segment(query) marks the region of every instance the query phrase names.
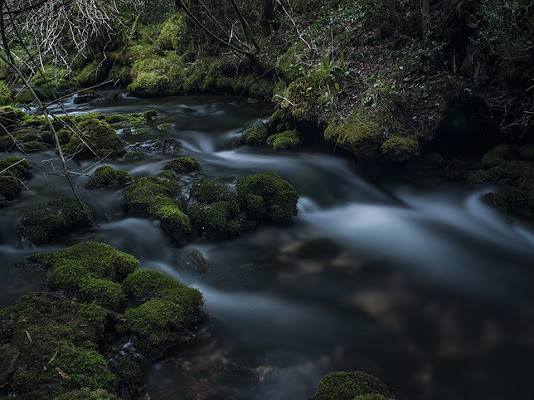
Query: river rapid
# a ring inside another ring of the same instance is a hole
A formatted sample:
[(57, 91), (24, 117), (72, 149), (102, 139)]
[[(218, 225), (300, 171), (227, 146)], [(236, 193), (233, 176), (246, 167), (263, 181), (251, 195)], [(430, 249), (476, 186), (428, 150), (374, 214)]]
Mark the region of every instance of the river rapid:
[[(147, 100), (125, 97), (86, 106), (64, 103), (68, 112), (139, 113), (153, 108), (160, 114), (157, 123), (167, 122), (172, 125), (163, 131), (154, 125), (140, 133), (118, 131), (129, 144), (153, 138), (177, 138), (183, 143), (180, 155), (194, 156), (201, 162), (201, 173), (182, 177), (184, 186), (199, 177), (229, 181), (235, 177), (273, 170), (296, 187), (300, 196), (295, 224), (285, 227), (265, 227), (232, 240), (192, 242), (186, 249), (175, 249), (154, 221), (127, 217), (120, 208), (120, 191), (84, 189), (84, 185), (98, 164), (69, 161), (70, 169), (79, 173), (75, 178), (82, 199), (94, 209), (99, 225), (68, 236), (60, 243), (35, 249), (19, 238), (18, 229), (22, 215), (38, 205), (71, 193), (61, 174), (60, 164), (53, 151), (30, 154), (37, 165), (22, 197), (0, 211), (0, 306), (10, 305), (23, 294), (44, 288), (42, 275), (18, 266), (29, 253), (55, 250), (94, 237), (140, 259), (142, 267), (161, 270), (202, 291), (205, 298), (205, 311), (210, 317), (198, 342), (171, 350), (161, 360), (146, 362), (146, 399), (307, 400), (315, 391), (318, 383), (327, 371), (360, 369), (376, 375), (393, 387), (400, 400), (492, 400), (532, 398), (531, 373), (534, 369), (534, 226), (503, 215), (482, 203), (481, 196), (493, 188), (480, 186), (425, 186), (416, 184), (370, 183), (356, 174), (349, 161), (330, 153), (309, 150), (286, 152), (247, 147), (233, 148), (233, 139), (249, 125), (272, 114), (272, 104), (249, 104), (242, 99), (223, 97), (177, 97)], [(128, 171), (135, 177), (156, 175), (173, 156), (155, 155), (132, 162), (113, 161), (107, 164)], [(182, 253), (191, 246), (202, 251), (211, 267), (202, 275), (187, 266)]]

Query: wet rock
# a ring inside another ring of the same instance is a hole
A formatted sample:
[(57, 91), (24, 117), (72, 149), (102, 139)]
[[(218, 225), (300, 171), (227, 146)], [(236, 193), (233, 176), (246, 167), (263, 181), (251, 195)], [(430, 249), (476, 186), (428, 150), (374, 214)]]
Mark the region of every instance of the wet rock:
[(166, 164), (165, 168), (176, 172), (180, 174), (186, 174), (196, 172), (200, 170), (200, 163), (196, 158), (192, 157), (180, 157), (173, 160)]
[(109, 166), (101, 166), (95, 170), (94, 174), (87, 183), (87, 188), (112, 188), (121, 187), (133, 181), (132, 177), (127, 171), (115, 169)]
[(24, 237), (35, 245), (53, 242), (62, 236), (78, 229), (91, 225), (92, 211), (87, 205), (79, 203), (77, 199), (71, 198), (66, 198), (52, 201), (36, 209), (29, 212), (23, 217), (20, 230), (23, 237)]

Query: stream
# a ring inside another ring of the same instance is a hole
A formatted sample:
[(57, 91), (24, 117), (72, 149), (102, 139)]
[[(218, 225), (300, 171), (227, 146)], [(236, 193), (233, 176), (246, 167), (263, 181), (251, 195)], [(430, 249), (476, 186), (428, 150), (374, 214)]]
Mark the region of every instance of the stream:
[[(120, 206), (120, 191), (84, 189), (84, 185), (97, 166), (88, 161), (69, 161), (69, 169), (81, 173), (75, 177), (82, 199), (94, 209), (99, 225), (65, 237), (61, 243), (36, 249), (21, 240), (17, 230), (22, 216), (37, 205), (71, 193), (61, 174), (60, 163), (53, 151), (30, 154), (47, 175), (33, 167), (33, 177), (25, 183), (30, 191), (0, 211), (0, 306), (5, 307), (26, 293), (44, 288), (42, 275), (17, 267), (24, 257), (35, 252), (51, 251), (95, 237), (140, 259), (141, 267), (161, 270), (202, 291), (209, 320), (203, 341), (175, 348), (158, 361), (145, 363), (146, 399), (308, 400), (326, 372), (338, 370), (362, 370), (376, 375), (392, 387), (400, 400), (494, 400), (531, 398), (533, 387), (531, 373), (534, 369), (534, 225), (504, 215), (482, 203), (481, 196), (493, 188), (485, 186), (434, 186), (417, 184), (371, 183), (357, 175), (349, 162), (333, 153), (310, 150), (284, 152), (250, 147), (232, 148), (233, 139), (254, 122), (267, 119), (273, 111), (271, 104), (250, 104), (238, 97), (191, 97), (151, 99), (124, 98), (80, 106), (68, 101), (64, 105), (69, 112), (137, 113), (152, 109), (159, 111), (158, 121), (141, 133), (118, 131), (129, 144), (153, 138), (177, 138), (183, 143), (180, 155), (194, 156), (202, 163), (200, 173), (182, 178), (185, 185), (200, 177), (221, 180), (273, 170), (296, 187), (300, 196), (295, 224), (285, 227), (266, 226), (232, 240), (193, 242), (184, 249), (174, 248), (154, 221), (125, 216)], [(128, 171), (135, 177), (156, 175), (173, 156), (153, 155), (137, 161), (111, 161), (108, 165)], [(185, 266), (183, 254), (190, 246), (202, 251), (211, 268), (201, 275)], [(171, 124), (167, 130), (155, 128), (162, 120)]]

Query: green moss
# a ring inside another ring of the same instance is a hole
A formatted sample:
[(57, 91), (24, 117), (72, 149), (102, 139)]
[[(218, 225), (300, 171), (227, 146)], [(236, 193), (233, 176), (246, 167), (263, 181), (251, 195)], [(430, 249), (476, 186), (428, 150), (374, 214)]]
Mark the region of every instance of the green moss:
[(143, 118), (147, 121), (149, 121), (156, 120), (158, 115), (158, 114), (156, 110), (149, 110), (142, 113), (141, 116)]
[(127, 153), (123, 155), (123, 158), (128, 161), (133, 161), (140, 160), (146, 158), (146, 154), (142, 152), (132, 151), (131, 152), (127, 152)]
[(388, 400), (388, 398), (380, 394), (372, 393), (374, 394), (367, 394), (358, 396), (353, 399), (354, 400)]
[(272, 115), (269, 119), (267, 126), (270, 134), (272, 135), (286, 131), (291, 129), (291, 125), (286, 115), (283, 111), (279, 110), (272, 114)]
[(200, 250), (194, 248), (190, 248), (184, 250), (181, 254), (182, 261), (184, 266), (189, 270), (202, 273), (206, 272), (209, 267), (209, 264)]
[(104, 358), (94, 350), (95, 346), (93, 342), (99, 341), (104, 332), (106, 313), (103, 309), (95, 305), (83, 305), (48, 294), (43, 293), (25, 296), (13, 306), (7, 307), (0, 311), (0, 334), (5, 343), (0, 350), (5, 355), (8, 348), (10, 353), (17, 356), (11, 358), (10, 367), (13, 371), (9, 376), (8, 384), (10, 392), (24, 398), (51, 399), (62, 392), (84, 388), (112, 390), (115, 377), (107, 368)]
[[(176, 286), (165, 288), (172, 285), (166, 278), (161, 278), (164, 282), (162, 287), (154, 288), (156, 296), (145, 302), (138, 307), (129, 309), (125, 312), (126, 322), (118, 329), (132, 335), (137, 345), (145, 352), (149, 354), (154, 354), (173, 344), (187, 340), (191, 329), (198, 321), (200, 316), (199, 306), (203, 304), (202, 294), (197, 290), (176, 282)], [(146, 292), (152, 289), (144, 286)]]
[(166, 164), (165, 169), (169, 169), (181, 174), (187, 174), (191, 173), (196, 172), (200, 169), (200, 163), (196, 158), (192, 157), (180, 157), (177, 159), (175, 159)]
[(413, 140), (413, 139), (395, 136), (390, 136), (382, 145), (380, 149), (382, 155), (387, 161), (394, 162), (403, 162), (411, 158), (419, 156), (419, 147), (417, 141)]
[(161, 30), (158, 37), (157, 41), (161, 48), (167, 50), (178, 50), (181, 46), (183, 36), (187, 28), (187, 25), (184, 16), (180, 13), (176, 13), (165, 21), (161, 26)]
[[(14, 100), (16, 103), (25, 104), (33, 102), (35, 100), (31, 92), (27, 89), (23, 89), (16, 94)], [(39, 98), (39, 91), (35, 89), (34, 90)]]
[(92, 212), (90, 208), (84, 204), (82, 210), (82, 206), (74, 197), (52, 201), (34, 210), (27, 213), (23, 218), (21, 225), (21, 231), (23, 236), (35, 245), (52, 242), (58, 239), (62, 236), (77, 229), (89, 226), (91, 222)]
[(97, 157), (101, 158), (117, 156), (125, 152), (123, 149), (125, 142), (117, 135), (112, 127), (107, 123), (98, 119), (90, 119), (80, 122), (78, 126), (80, 133), (71, 136), (70, 140), (66, 145), (62, 146), (64, 152), (74, 158), (79, 159), (84, 159)]
[(340, 125), (330, 124), (326, 129), (324, 133), (324, 138), (328, 141), (333, 143), (337, 146), (352, 153), (359, 159), (372, 159), (377, 153), (384, 140), (382, 129), (377, 121), (369, 114), (363, 108), (357, 112), (352, 114), (348, 120)]
[(66, 69), (58, 68), (51, 65), (46, 65), (41, 72), (43, 73), (37, 73), (29, 80), (32, 85), (40, 86), (49, 85), (54, 88), (61, 90), (67, 90), (70, 86), (69, 77), (70, 79), (69, 73)]
[(154, 270), (138, 270), (127, 276), (122, 283), (124, 291), (128, 296), (138, 300), (145, 300), (159, 295), (163, 295), (169, 289), (186, 287), (171, 276)]
[(23, 111), (15, 108), (11, 106), (0, 107), (0, 120), (4, 126), (8, 127), (12, 126), (17, 125), (26, 120), (30, 119), (30, 116)]
[(19, 196), (22, 191), (24, 187), (16, 178), (7, 176), (0, 176), (0, 194), (6, 201), (12, 200)]
[(310, 400), (353, 400), (355, 397), (370, 394), (378, 394), (390, 398), (394, 397), (390, 388), (377, 378), (361, 371), (352, 371), (348, 372), (333, 372), (326, 375), (320, 383), (316, 393)]
[(101, 389), (93, 391), (86, 389), (81, 389), (83, 390), (69, 392), (58, 396), (53, 399), (56, 400), (120, 400), (116, 395), (111, 394), (106, 391)]
[(224, 201), (219, 201), (208, 204), (196, 205), (191, 207), (188, 211), (192, 225), (196, 232), (204, 235), (211, 239), (226, 238), (237, 236), (241, 234), (246, 216), (238, 213), (237, 203)]
[[(126, 253), (116, 250), (112, 247), (103, 243), (93, 242), (84, 242), (55, 252), (39, 254), (32, 257), (32, 260), (37, 261), (52, 272), (56, 269), (65, 266), (69, 268), (75, 268), (79, 273), (88, 274), (93, 277), (108, 279), (114, 281), (121, 281), (128, 275), (137, 269), (139, 262), (132, 256)], [(57, 274), (57, 282), (69, 282), (79, 278), (71, 276)]]
[(171, 172), (167, 172), (170, 176), (162, 173), (156, 178), (152, 177), (140, 178), (128, 186), (123, 191), (123, 205), (129, 214), (146, 217), (151, 217), (159, 219), (163, 230), (176, 245), (183, 245), (188, 241), (191, 230), (189, 219), (181, 210), (181, 205), (175, 198), (180, 194), (180, 187)]
[(294, 130), (289, 130), (269, 136), (267, 140), (272, 145), (275, 150), (291, 150), (296, 149), (301, 146), (301, 142), (296, 130), (292, 129)]
[(534, 144), (529, 144), (527, 145), (523, 145), (518, 148), (518, 152), (521, 158), (528, 161), (533, 161), (534, 163)]
[(236, 185), (237, 193), (239, 201), (248, 218), (254, 221), (266, 221), (278, 223), (287, 223), (292, 221), (297, 214), (297, 208), (298, 194), (293, 186), (283, 179), (277, 174), (273, 172), (267, 172), (238, 179)]
[(101, 166), (95, 170), (94, 174), (87, 183), (87, 187), (92, 188), (108, 188), (121, 187), (133, 181), (132, 176), (126, 171), (121, 170), (117, 170), (109, 166)]
[(80, 72), (76, 74), (76, 80), (78, 84), (82, 87), (88, 87), (93, 86), (99, 83), (104, 81), (107, 77), (109, 69), (109, 66), (107, 62), (102, 62), (98, 60), (94, 60), (84, 67)]
[(269, 133), (266, 126), (262, 124), (258, 124), (249, 128), (237, 139), (236, 144), (239, 145), (243, 145), (260, 146), (265, 144)]
[[(81, 301), (92, 302), (97, 305), (109, 309), (115, 309), (127, 299), (120, 284), (106, 279), (94, 278), (87, 275), (79, 284), (77, 288), (77, 295)], [(67, 271), (61, 271), (64, 273)]]
[(482, 167), (490, 167), (502, 165), (505, 163), (505, 157), (509, 154), (512, 149), (510, 145), (501, 144), (489, 151), (482, 157), (481, 162)]
[(232, 193), (226, 185), (213, 181), (202, 178), (193, 183), (191, 187), (190, 193), (191, 197), (199, 202), (204, 203), (211, 203), (221, 201), (226, 201), (230, 202), (235, 201), (235, 194)]
[(15, 177), (21, 179), (25, 179), (31, 177), (30, 167), (29, 163), (24, 159), (17, 157), (10, 156), (12, 157), (7, 157), (0, 160), (0, 171), (2, 176), (8, 176)]
[(13, 91), (7, 87), (4, 81), (0, 81), (0, 105), (3, 106), (9, 105), (13, 100)]

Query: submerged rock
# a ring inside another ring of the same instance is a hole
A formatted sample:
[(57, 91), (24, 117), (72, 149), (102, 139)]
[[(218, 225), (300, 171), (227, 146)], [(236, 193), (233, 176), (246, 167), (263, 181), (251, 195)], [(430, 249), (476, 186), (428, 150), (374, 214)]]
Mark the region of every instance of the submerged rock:
[(91, 225), (92, 211), (87, 205), (79, 203), (77, 199), (73, 198), (66, 198), (64, 199), (54, 200), (34, 210), (29, 212), (23, 217), (21, 225), (21, 232), (24, 237), (35, 245), (52, 242), (58, 239), (62, 236), (77, 229)]

